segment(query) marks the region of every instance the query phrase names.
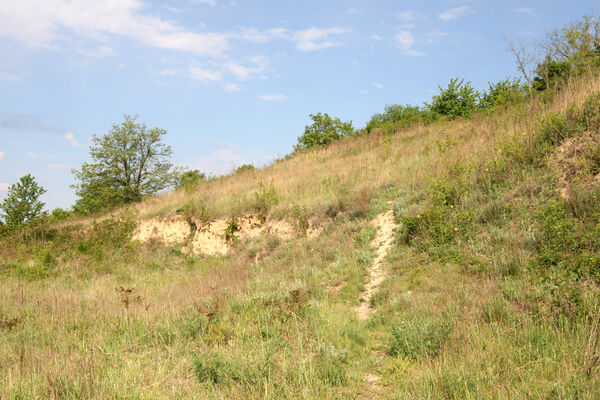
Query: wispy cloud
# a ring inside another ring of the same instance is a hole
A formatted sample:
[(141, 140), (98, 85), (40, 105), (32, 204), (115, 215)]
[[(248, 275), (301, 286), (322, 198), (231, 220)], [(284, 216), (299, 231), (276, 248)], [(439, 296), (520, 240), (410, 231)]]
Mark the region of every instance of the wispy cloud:
[(10, 184), (4, 182), (0, 182), (0, 192), (7, 192), (9, 188)]
[(348, 33), (349, 32), (345, 29), (337, 27), (325, 28), (320, 28), (312, 27), (308, 29), (297, 31), (292, 38), (296, 43), (296, 48), (301, 51), (305, 52), (319, 50), (334, 47), (342, 46), (344, 44), (340, 41), (332, 38), (332, 36)]
[(384, 85), (380, 83), (373, 83), (372, 86), (379, 90), (382, 90), (384, 87)]
[(215, 0), (192, 0), (193, 3), (197, 3), (206, 4), (213, 6), (217, 5)]
[(347, 11), (348, 14), (358, 14), (358, 11), (354, 8), (349, 8)]
[(33, 159), (38, 158), (38, 154), (35, 152), (29, 152), (25, 154), (27, 155), (26, 156)]
[(86, 48), (81, 48), (77, 49), (77, 53), (83, 56), (101, 59), (108, 57), (112, 57), (116, 55), (113, 49), (107, 46), (100, 46), (92, 49)]
[(411, 47), (414, 45), (415, 41), (414, 37), (411, 32), (407, 31), (401, 31), (396, 34), (394, 38), (400, 47), (403, 53), (409, 56), (421, 56), (425, 55), (425, 53), (415, 50)]
[(0, 151), (0, 161), (3, 160), (6, 154), (4, 151)]
[(234, 83), (226, 83), (224, 84), (223, 85), (223, 90), (228, 93), (236, 92), (240, 90), (240, 86), (238, 84)]
[(219, 71), (214, 71), (208, 70), (201, 67), (195, 66), (191, 66), (189, 69), (189, 75), (192, 79), (203, 82), (214, 82), (222, 80), (222, 73)]
[(75, 139), (75, 135), (71, 131), (67, 131), (64, 135), (64, 138), (74, 147), (81, 147), (82, 145)]
[(449, 35), (449, 34), (445, 32), (439, 31), (434, 31), (427, 34), (427, 41), (431, 43), (436, 41), (442, 38), (450, 36)]
[(230, 61), (225, 63), (224, 68), (228, 73), (232, 74), (241, 80), (247, 80), (253, 76), (262, 74), (266, 70), (268, 66), (268, 62), (264, 58), (258, 57), (254, 57), (251, 61), (252, 65), (243, 65), (239, 63), (234, 61)]
[(14, 74), (12, 73), (0, 72), (0, 81), (15, 82), (19, 82), (24, 80), (24, 78), (20, 75)]
[(531, 17), (536, 17), (539, 15), (530, 7), (523, 7), (515, 9), (515, 12), (530, 16)]
[(283, 102), (287, 100), (288, 99), (286, 95), (282, 94), (264, 94), (259, 96), (259, 99), (264, 101), (273, 102)]
[(426, 19), (424, 15), (417, 11), (413, 10), (407, 10), (397, 14), (398, 18), (403, 21), (413, 21), (419, 19)]
[(470, 7), (468, 6), (463, 6), (461, 7), (453, 8), (446, 11), (437, 15), (439, 18), (444, 21), (448, 21), (466, 16), (467, 15), (472, 11)]
[(271, 40), (281, 38), (290, 38), (291, 34), (289, 30), (284, 28), (272, 28), (264, 30), (260, 30), (255, 28), (249, 27), (251, 28), (244, 28), (239, 32), (233, 35), (233, 37), (244, 40), (249, 42), (258, 43), (265, 43)]

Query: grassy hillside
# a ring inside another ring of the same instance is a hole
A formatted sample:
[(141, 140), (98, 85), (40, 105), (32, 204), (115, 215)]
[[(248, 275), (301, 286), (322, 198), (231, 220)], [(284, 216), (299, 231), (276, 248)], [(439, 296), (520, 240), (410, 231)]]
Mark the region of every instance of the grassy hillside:
[[(326, 148), (298, 153), (266, 168), (203, 182), (194, 191), (165, 194), (97, 219), (88, 218), (53, 226), (37, 226), (0, 240), (0, 398), (294, 398), (563, 399), (595, 399), (600, 397), (600, 212), (598, 195), (600, 170), (600, 77), (588, 75), (533, 101), (477, 114), (470, 119), (450, 119), (389, 133), (377, 130), (337, 142)], [(265, 233), (250, 240), (238, 240), (227, 256), (189, 255), (178, 246), (130, 241), (137, 220), (180, 213), (206, 220), (256, 214), (268, 220), (290, 219), (299, 233), (288, 241)], [(378, 230), (369, 221), (391, 209), (398, 227), (381, 266), (387, 278), (370, 299), (372, 313), (364, 322), (355, 313), (377, 250), (371, 246)], [(301, 234), (310, 220), (324, 227), (320, 236), (309, 238)]]

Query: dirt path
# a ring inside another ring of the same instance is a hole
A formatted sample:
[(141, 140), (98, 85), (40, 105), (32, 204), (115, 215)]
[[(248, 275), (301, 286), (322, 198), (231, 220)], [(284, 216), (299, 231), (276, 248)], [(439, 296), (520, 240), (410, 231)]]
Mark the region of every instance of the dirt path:
[(386, 277), (385, 273), (382, 268), (382, 263), (388, 252), (392, 244), (394, 235), (394, 230), (397, 226), (394, 220), (394, 215), (392, 209), (384, 213), (380, 214), (370, 222), (374, 227), (378, 227), (376, 235), (371, 244), (372, 247), (376, 249), (376, 256), (369, 270), (369, 280), (365, 285), (365, 289), (360, 297), (361, 304), (354, 308), (359, 320), (366, 320), (372, 312), (370, 304), (373, 295), (378, 289)]

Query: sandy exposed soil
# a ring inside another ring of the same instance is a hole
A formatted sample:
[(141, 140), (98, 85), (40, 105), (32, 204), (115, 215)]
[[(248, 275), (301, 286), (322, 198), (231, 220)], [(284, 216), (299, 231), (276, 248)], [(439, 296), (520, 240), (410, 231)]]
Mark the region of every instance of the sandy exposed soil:
[[(226, 254), (230, 247), (225, 238), (225, 232), (230, 219), (219, 219), (204, 223), (198, 220), (189, 221), (179, 216), (157, 217), (140, 221), (133, 235), (133, 239), (145, 242), (153, 240), (160, 241), (168, 245), (173, 245), (181, 243), (186, 243), (184, 250), (195, 254), (218, 255)], [(237, 220), (239, 229), (234, 235), (239, 239), (253, 238), (265, 232), (284, 240), (288, 240), (298, 235), (295, 224), (284, 220), (274, 220), (263, 223), (257, 218), (253, 216), (244, 216)], [(322, 229), (318, 227), (311, 227), (307, 233), (310, 239), (321, 234)]]
[(365, 285), (365, 289), (360, 298), (361, 304), (354, 309), (358, 316), (359, 320), (366, 320), (372, 311), (370, 304), (371, 299), (373, 295), (378, 289), (386, 277), (385, 273), (382, 268), (382, 263), (387, 254), (390, 247), (391, 247), (394, 235), (394, 230), (397, 226), (394, 220), (394, 215), (392, 210), (387, 212), (380, 214), (371, 221), (371, 225), (378, 228), (376, 235), (371, 244), (372, 247), (376, 249), (376, 256), (372, 264), (369, 269), (369, 273), (368, 280)]

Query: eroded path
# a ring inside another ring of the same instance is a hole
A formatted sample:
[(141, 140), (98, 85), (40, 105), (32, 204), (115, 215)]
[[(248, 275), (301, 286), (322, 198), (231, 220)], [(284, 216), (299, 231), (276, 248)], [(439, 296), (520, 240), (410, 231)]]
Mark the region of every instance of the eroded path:
[(397, 226), (394, 219), (393, 210), (380, 214), (369, 223), (377, 229), (376, 235), (371, 244), (372, 247), (376, 249), (376, 256), (372, 264), (369, 269), (369, 276), (365, 288), (360, 297), (360, 305), (354, 308), (359, 320), (365, 320), (369, 317), (373, 310), (370, 304), (373, 296), (386, 278), (386, 274), (382, 267), (383, 261), (392, 245), (394, 235), (394, 231)]

